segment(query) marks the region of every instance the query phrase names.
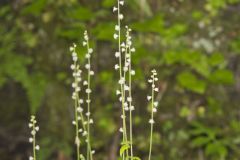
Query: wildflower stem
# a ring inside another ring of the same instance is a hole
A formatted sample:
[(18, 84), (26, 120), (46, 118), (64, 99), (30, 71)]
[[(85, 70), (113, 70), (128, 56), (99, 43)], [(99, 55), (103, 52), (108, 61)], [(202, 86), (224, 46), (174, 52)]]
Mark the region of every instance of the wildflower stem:
[[(80, 145), (79, 130), (78, 115), (78, 114), (77, 110), (79, 97), (78, 92), (79, 91), (75, 90), (75, 93), (77, 97), (76, 96), (74, 104), (75, 114), (75, 138), (76, 148), (77, 156), (77, 160), (80, 160)], [(74, 83), (77, 84), (78, 82), (76, 76), (74, 79)], [(79, 68), (75, 67), (74, 70), (75, 73), (77, 73), (78, 69)], [(77, 66), (76, 61), (74, 61), (74, 66), (76, 66)], [(75, 52), (75, 49), (74, 50)]]
[[(35, 149), (36, 145), (36, 136), (37, 135), (33, 134), (33, 144), (32, 142), (33, 146), (33, 160), (36, 160), (36, 147)], [(33, 123), (33, 128), (35, 128), (35, 123)]]
[(155, 79), (154, 81), (154, 73), (152, 76), (152, 89), (151, 104), (151, 117), (150, 121), (151, 119), (150, 123), (151, 121), (150, 126), (151, 124), (150, 133), (150, 138), (149, 151), (149, 155), (148, 160), (151, 160), (152, 149), (152, 145), (153, 133), (153, 123), (154, 125), (153, 117), (154, 111), (153, 113), (154, 105), (154, 95), (155, 97), (154, 92), (154, 85), (155, 87), (154, 83)]
[(129, 110), (129, 124), (130, 140), (130, 148), (131, 158), (133, 158), (133, 143), (132, 128), (132, 91), (131, 93), (132, 81), (131, 83), (132, 79), (131, 70), (132, 70), (131, 65), (131, 51), (129, 47), (129, 99), (130, 97), (129, 105), (130, 109)]
[[(90, 143), (91, 145), (90, 138), (90, 115), (87, 115), (87, 134), (88, 132), (87, 137), (87, 146), (88, 144), (87, 150), (88, 150), (87, 154), (87, 158), (88, 160), (90, 156), (90, 160), (92, 160), (91, 146)], [(87, 63), (89, 64), (88, 71), (87, 80), (88, 84), (87, 82), (88, 85), (87, 86), (88, 90), (90, 90), (91, 76), (90, 77), (91, 67), (90, 68), (91, 64), (90, 55), (88, 59), (87, 57), (87, 61), (88, 61)], [(90, 92), (88, 92), (87, 95), (87, 113), (90, 113)], [(87, 50), (89, 54), (90, 49), (88, 39), (87, 41)]]

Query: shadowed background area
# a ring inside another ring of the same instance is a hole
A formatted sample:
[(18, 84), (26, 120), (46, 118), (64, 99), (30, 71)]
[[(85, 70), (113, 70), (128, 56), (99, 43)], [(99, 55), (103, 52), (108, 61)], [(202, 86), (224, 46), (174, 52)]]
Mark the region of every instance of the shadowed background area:
[[(240, 160), (240, 154), (240, 0), (126, 0), (126, 4), (122, 11), (124, 15), (123, 26), (128, 25), (133, 29), (133, 41), (136, 51), (133, 56), (133, 68), (137, 71), (133, 79), (133, 102), (136, 108), (134, 112), (134, 140), (135, 154), (143, 158), (147, 159), (150, 128), (148, 121), (150, 116), (149, 109), (146, 97), (150, 92), (150, 86), (146, 83), (152, 68), (156, 68), (160, 81), (157, 86), (163, 96), (160, 102), (160, 107), (156, 116), (154, 129), (153, 160)], [(77, 53), (83, 65), (85, 52), (82, 47), (83, 33), (87, 28), (91, 43), (94, 49), (93, 58), (93, 69), (96, 73), (92, 81), (93, 92), (92, 101), (92, 114), (95, 122), (92, 131), (93, 147), (96, 151), (95, 160), (116, 160), (119, 155), (119, 145), (121, 138), (119, 131), (121, 109), (115, 92), (118, 87), (118, 73), (113, 69), (117, 61), (114, 56), (117, 44), (113, 37), (117, 17), (112, 11), (112, 7), (116, 4), (116, 0), (0, 0), (0, 160), (26, 160), (31, 153), (31, 145), (28, 141), (30, 134), (28, 122), (32, 113), (36, 114), (40, 129), (37, 139), (41, 147), (38, 156), (40, 160), (71, 160), (75, 158), (74, 129), (71, 123), (74, 117), (73, 113), (74, 109), (71, 97), (72, 92), (71, 83), (73, 79), (70, 67), (72, 62), (69, 47), (74, 42), (79, 45)]]

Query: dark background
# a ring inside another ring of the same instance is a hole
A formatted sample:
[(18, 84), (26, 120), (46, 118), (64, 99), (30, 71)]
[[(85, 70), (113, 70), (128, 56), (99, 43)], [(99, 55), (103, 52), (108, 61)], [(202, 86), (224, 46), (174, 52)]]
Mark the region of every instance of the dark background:
[[(157, 85), (163, 94), (159, 109), (155, 119), (156, 123), (154, 131), (153, 160), (240, 160), (240, 0), (127, 0), (123, 10), (124, 18), (123, 25), (129, 25), (133, 30), (133, 39), (136, 52), (133, 56), (133, 66), (136, 71), (136, 75), (133, 79), (133, 92), (136, 109), (134, 113), (134, 141), (135, 153), (146, 160), (148, 149), (149, 126), (148, 121), (150, 114), (147, 106), (146, 95), (151, 91), (146, 82), (152, 68), (156, 68), (159, 76), (160, 81)], [(37, 139), (41, 147), (38, 158), (42, 160), (71, 160), (74, 156), (74, 128), (71, 124), (73, 117), (73, 104), (71, 98), (71, 83), (72, 79), (70, 67), (71, 61), (69, 46), (74, 42), (81, 45), (84, 29), (88, 30), (94, 51), (93, 58), (93, 67), (96, 74), (92, 80), (93, 92), (92, 103), (93, 117), (95, 121), (93, 132), (93, 147), (96, 151), (95, 159), (115, 160), (119, 154), (118, 150), (121, 139), (118, 130), (120, 123), (120, 109), (115, 92), (117, 85), (118, 74), (114, 70), (114, 65), (117, 61), (114, 56), (117, 45), (113, 37), (116, 16), (112, 12), (112, 7), (116, 4), (116, 0), (0, 0), (0, 160), (26, 160), (31, 153), (31, 144), (27, 143), (30, 135), (28, 123), (31, 114), (36, 114), (40, 129)], [(78, 48), (78, 54), (83, 64), (84, 54), (82, 48)]]

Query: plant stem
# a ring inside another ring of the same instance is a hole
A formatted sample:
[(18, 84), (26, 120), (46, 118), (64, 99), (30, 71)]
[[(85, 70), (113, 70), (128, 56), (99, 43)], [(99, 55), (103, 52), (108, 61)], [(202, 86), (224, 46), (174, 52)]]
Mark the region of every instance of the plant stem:
[[(148, 160), (151, 160), (152, 149), (152, 145), (153, 133), (153, 123), (149, 123), (151, 124), (150, 135), (150, 140), (149, 151), (149, 155)], [(154, 101), (154, 88), (153, 86), (152, 88), (152, 92), (151, 107), (151, 120), (153, 120), (153, 115)], [(152, 85), (154, 86), (154, 73), (152, 79), (153, 83), (152, 81), (153, 84)]]

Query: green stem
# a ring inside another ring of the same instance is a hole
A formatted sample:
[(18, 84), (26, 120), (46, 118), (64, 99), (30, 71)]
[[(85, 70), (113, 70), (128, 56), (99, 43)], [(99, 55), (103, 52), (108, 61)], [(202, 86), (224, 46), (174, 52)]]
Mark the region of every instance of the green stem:
[[(148, 160), (151, 160), (152, 149), (152, 145), (153, 133), (153, 123), (149, 123), (151, 124), (150, 135), (150, 140), (149, 151), (149, 155)], [(154, 88), (153, 86), (152, 89), (152, 93), (151, 108), (151, 120), (153, 120), (153, 115), (154, 101)], [(152, 80), (153, 81), (152, 84), (154, 86), (154, 74)]]

